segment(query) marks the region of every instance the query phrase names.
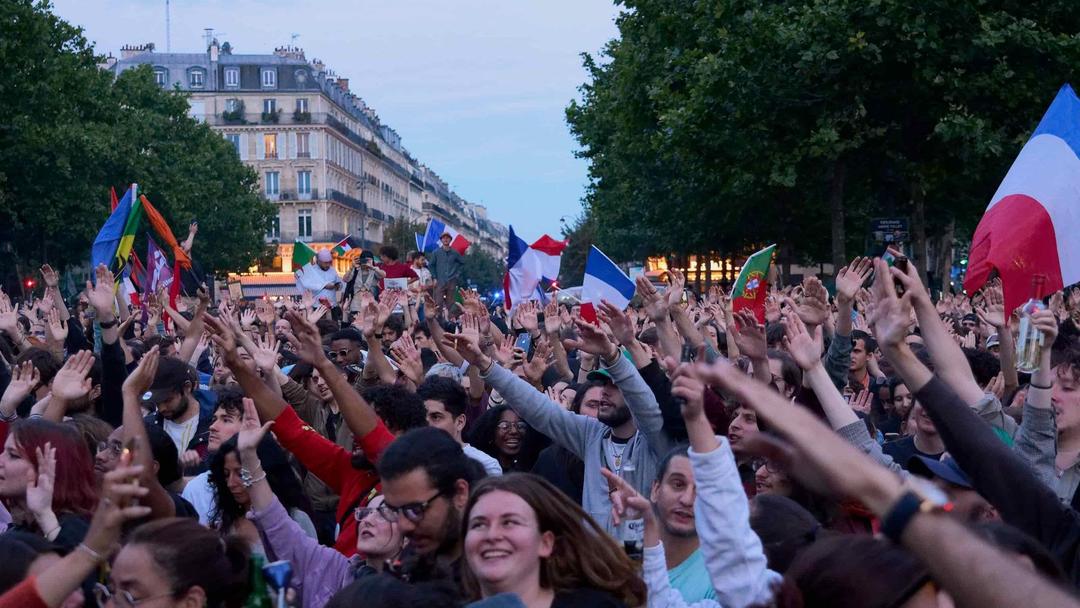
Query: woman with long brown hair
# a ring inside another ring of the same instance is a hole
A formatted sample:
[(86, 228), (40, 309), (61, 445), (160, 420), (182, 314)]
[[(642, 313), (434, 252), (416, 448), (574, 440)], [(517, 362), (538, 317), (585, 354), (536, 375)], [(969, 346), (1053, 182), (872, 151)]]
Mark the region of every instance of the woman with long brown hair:
[(646, 588), (634, 563), (582, 508), (545, 480), (532, 474), (516, 473), (484, 479), (477, 484), (466, 506), (463, 522), (464, 551), (465, 555), (462, 576), (466, 592), (474, 599), (505, 593), (515, 593), (528, 608), (543, 608), (644, 606), (646, 598)]

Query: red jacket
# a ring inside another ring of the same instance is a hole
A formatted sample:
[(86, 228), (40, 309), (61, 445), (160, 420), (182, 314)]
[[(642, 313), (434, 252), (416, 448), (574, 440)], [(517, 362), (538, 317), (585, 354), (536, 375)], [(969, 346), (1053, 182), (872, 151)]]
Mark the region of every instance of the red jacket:
[[(363, 506), (372, 498), (379, 481), (375, 471), (355, 469), (351, 464), (352, 456), (350, 452), (330, 441), (313, 428), (304, 423), (292, 408), (286, 408), (275, 420), (272, 430), (282, 446), (295, 455), (308, 471), (315, 475), (340, 496), (335, 519), (342, 524), (335, 542), (335, 548), (347, 557), (355, 554), (358, 532), (356, 519), (348, 511), (357, 506)], [(375, 429), (357, 440), (370, 462), (375, 463), (386, 448), (395, 438), (380, 420)]]

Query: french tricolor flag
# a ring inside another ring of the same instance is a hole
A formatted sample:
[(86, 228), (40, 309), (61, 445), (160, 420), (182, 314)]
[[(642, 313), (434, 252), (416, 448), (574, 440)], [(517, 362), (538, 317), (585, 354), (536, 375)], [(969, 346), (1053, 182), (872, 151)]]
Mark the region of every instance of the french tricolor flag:
[(1051, 293), (1080, 280), (1080, 250), (1073, 241), (1080, 232), (1080, 101), (1069, 84), (1060, 90), (1030, 139), (1024, 146), (992, 199), (975, 232), (969, 254), (969, 263), (964, 287), (970, 294), (982, 287), (994, 269), (1002, 278), (1006, 311), (1013, 311), (1029, 297), (1033, 274), (1046, 274), (1045, 293)]
[(462, 235), (454, 229), (448, 226), (442, 221), (433, 218), (430, 219), (422, 241), (418, 239), (417, 243), (420, 251), (427, 253), (434, 251), (441, 246), (441, 236), (448, 233), (451, 237), (450, 247), (464, 256), (471, 243)]
[(626, 308), (635, 293), (635, 283), (597, 247), (591, 246), (586, 262), (581, 301), (582, 300), (581, 315), (587, 322), (597, 323), (596, 308), (603, 299), (621, 310)]
[(507, 272), (504, 279), (505, 308), (510, 309), (518, 303), (543, 298), (542, 281), (553, 282), (557, 280), (561, 264), (561, 256), (568, 243), (557, 240), (545, 234), (530, 245), (516, 235), (512, 226), (510, 226), (507, 265)]

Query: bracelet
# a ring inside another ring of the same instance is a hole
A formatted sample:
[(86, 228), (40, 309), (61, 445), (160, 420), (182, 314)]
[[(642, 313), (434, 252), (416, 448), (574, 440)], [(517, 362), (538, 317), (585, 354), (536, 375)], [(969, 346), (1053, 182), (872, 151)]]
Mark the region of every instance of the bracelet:
[(77, 545), (76, 549), (81, 550), (86, 553), (97, 562), (100, 562), (104, 560), (104, 556), (100, 553), (91, 548), (83, 542)]
[(489, 357), (489, 365), (484, 369), (480, 370), (480, 374), (483, 376), (487, 376), (487, 375), (495, 365), (495, 360), (493, 357)]
[(1033, 382), (1029, 382), (1029, 387), (1031, 388), (1043, 390), (1051, 390), (1053, 387), (1053, 381), (1047, 386), (1038, 385)]
[(115, 327), (119, 325), (119, 321), (115, 318), (111, 321), (99, 322), (99, 327), (102, 329), (109, 329)]
[(914, 492), (907, 492), (899, 499), (881, 521), (881, 530), (883, 534), (895, 543), (899, 543), (901, 535), (915, 515), (920, 511), (921, 500)]
[(258, 477), (252, 477), (251, 472), (241, 467), (240, 475), (242, 484), (245, 488), (251, 488), (254, 484), (266, 479), (266, 474), (264, 470)]
[(57, 524), (55, 527), (43, 533), (43, 537), (47, 540), (51, 541), (55, 539), (54, 533), (58, 533), (61, 529), (61, 525)]

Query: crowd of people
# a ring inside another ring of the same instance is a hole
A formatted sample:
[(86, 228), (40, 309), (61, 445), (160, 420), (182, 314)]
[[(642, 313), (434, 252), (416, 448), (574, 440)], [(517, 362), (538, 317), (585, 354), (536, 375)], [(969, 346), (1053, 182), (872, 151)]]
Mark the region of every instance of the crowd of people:
[(137, 309), (117, 296), (114, 273), (100, 265), (83, 292), (65, 302), (54, 269), (42, 267), (44, 293), (16, 303), (0, 292), (0, 442), (0, 608), (103, 606), (240, 608), (259, 583), (258, 563), (284, 561), (292, 566), (288, 605), (309, 608), (417, 606), (634, 607), (844, 607), (1073, 606), (1080, 575), (1080, 290), (1053, 294), (1046, 309), (1024, 319), (1041, 331), (1043, 346), (1034, 372), (1019, 372), (1015, 344), (1020, 319), (1004, 308), (1001, 283), (993, 281), (976, 294), (932, 297), (915, 270), (861, 257), (839, 271), (831, 291), (816, 277), (770, 288), (762, 322), (716, 286), (696, 294), (674, 270), (660, 286), (640, 276), (629, 308), (598, 302), (596, 322), (587, 321), (576, 303), (524, 302), (507, 311), (458, 286), (461, 260), (445, 238), (430, 270), (422, 253), (360, 252), (344, 278), (334, 272), (330, 251), (319, 252), (295, 299), (211, 300), (205, 289), (171, 302), (147, 296)]

